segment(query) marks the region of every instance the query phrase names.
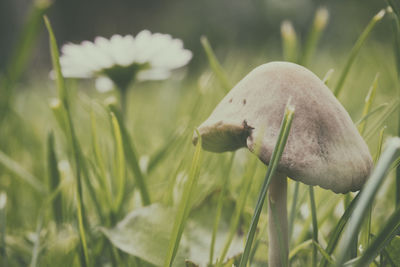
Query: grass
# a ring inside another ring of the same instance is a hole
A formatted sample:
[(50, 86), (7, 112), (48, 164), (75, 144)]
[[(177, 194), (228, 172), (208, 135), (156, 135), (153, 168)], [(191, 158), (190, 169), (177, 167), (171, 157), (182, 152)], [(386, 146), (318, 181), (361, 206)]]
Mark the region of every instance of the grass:
[[(50, 86), (47, 82), (47, 71), (39, 80), (17, 85), (32, 50), (39, 26), (26, 26), (5, 73), (7, 85), (0, 88), (10, 96), (6, 112), (1, 111), (0, 144), (0, 261), (2, 266), (186, 266), (240, 266), (264, 266), (268, 260), (267, 215), (262, 208), (269, 181), (276, 166), (276, 160), (267, 168), (246, 149), (233, 153), (215, 154), (202, 151), (199, 142), (196, 147), (191, 144), (192, 132), (209, 114), (233, 83), (250, 71), (251, 67), (282, 56), (261, 57), (258, 53), (243, 54), (230, 48), (237, 58), (235, 67), (213, 51), (206, 37), (200, 39), (206, 53), (196, 56), (207, 58), (210, 64), (201, 70), (206, 74), (189, 76), (183, 80), (137, 84), (128, 94), (126, 112), (122, 117), (115, 92), (103, 95), (94, 91), (91, 84), (63, 79), (59, 65), (57, 43), (48, 20), (46, 20), (56, 81)], [(318, 13), (311, 25), (303, 46), (293, 24), (282, 27), (284, 59), (307, 65), (321, 77), (329, 72), (328, 84), (341, 99), (368, 144), (377, 164), (368, 182), (343, 210), (344, 195), (288, 181), (289, 225), (290, 238), (288, 263), (292, 266), (323, 266), (347, 264), (381, 266), (388, 262), (400, 264), (391, 252), (399, 226), (399, 210), (395, 204), (395, 164), (400, 161), (398, 139), (387, 140), (390, 135), (397, 135), (397, 117), (399, 102), (396, 91), (399, 87), (395, 63), (387, 60), (387, 54), (393, 55), (392, 46), (374, 43), (368, 36), (373, 35), (379, 20), (390, 19), (380, 15), (372, 19), (353, 47), (349, 42), (346, 55), (338, 54), (336, 64), (318, 44), (325, 26), (318, 24)], [(43, 28), (41, 16), (48, 6), (35, 7), (31, 18)], [(361, 246), (354, 258), (349, 258), (347, 251)], [(14, 90), (19, 86), (30, 90)], [(56, 99), (53, 87), (58, 89)]]

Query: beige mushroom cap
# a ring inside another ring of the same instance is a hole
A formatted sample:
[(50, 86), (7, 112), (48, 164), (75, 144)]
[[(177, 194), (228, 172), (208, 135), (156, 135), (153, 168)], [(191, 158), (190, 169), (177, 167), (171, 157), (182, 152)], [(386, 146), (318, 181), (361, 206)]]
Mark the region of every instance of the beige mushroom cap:
[[(291, 178), (309, 185), (317, 185), (338, 193), (345, 193), (349, 191), (356, 191), (360, 189), (370, 173), (372, 166), (372, 158), (366, 144), (360, 135), (347, 112), (334, 96), (328, 88), (317, 76), (307, 69), (299, 65), (286, 62), (272, 62), (257, 67), (245, 77), (225, 96), (205, 122), (198, 129), (202, 139), (203, 148), (210, 151), (217, 152), (231, 151), (247, 146), (250, 151), (254, 152), (256, 139), (261, 142), (258, 156), (263, 163), (268, 164), (276, 142), (287, 101), (291, 96), (291, 103), (296, 109), (288, 140), (277, 170), (284, 173)], [(195, 134), (193, 142), (198, 141)], [(262, 138), (257, 136), (263, 134)]]

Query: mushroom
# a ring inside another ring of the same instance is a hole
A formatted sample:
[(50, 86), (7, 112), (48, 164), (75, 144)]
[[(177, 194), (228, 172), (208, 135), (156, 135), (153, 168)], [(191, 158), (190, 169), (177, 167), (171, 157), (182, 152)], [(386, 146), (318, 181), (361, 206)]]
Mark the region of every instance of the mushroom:
[[(280, 125), (288, 99), (291, 98), (291, 103), (296, 109), (290, 133), (275, 175), (272, 179), (268, 191), (268, 199), (269, 267), (282, 266), (282, 255), (287, 259), (288, 251), (286, 193), (287, 182), (286, 177), (302, 182), (308, 185), (317, 185), (323, 188), (331, 190), (336, 193), (343, 193), (360, 190), (372, 168), (372, 159), (368, 147), (358, 132), (349, 115), (329, 89), (317, 76), (307, 69), (297, 64), (285, 62), (270, 62), (256, 68), (241, 80), (222, 100), (217, 106), (208, 119), (199, 126), (198, 131), (202, 138), (202, 145), (205, 150), (216, 152), (232, 151), (244, 147), (255, 153), (264, 164), (268, 165), (278, 136)], [(283, 253), (280, 248), (276, 221), (279, 225), (283, 238)], [(272, 219), (271, 210), (272, 205), (276, 208), (277, 216), (277, 221)], [(198, 142), (196, 133), (192, 142)], [(259, 148), (255, 149), (257, 140)]]

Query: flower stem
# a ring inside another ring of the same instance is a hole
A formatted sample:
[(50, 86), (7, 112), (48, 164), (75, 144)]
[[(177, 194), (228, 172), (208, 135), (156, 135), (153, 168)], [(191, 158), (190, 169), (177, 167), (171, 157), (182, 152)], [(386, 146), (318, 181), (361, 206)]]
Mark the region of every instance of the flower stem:
[(120, 88), (119, 86), (120, 98), (120, 102), (121, 112), (124, 120), (126, 120), (127, 104), (127, 98), (128, 92), (127, 88)]

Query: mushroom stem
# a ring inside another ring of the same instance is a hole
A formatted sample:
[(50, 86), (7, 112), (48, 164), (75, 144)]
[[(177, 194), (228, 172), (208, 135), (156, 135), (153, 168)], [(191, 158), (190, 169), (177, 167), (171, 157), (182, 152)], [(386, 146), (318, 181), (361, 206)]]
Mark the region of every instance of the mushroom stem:
[(269, 185), (268, 208), (268, 225), (269, 247), (269, 267), (280, 267), (288, 265), (288, 237), (287, 214), (287, 180), (286, 175), (276, 172)]

